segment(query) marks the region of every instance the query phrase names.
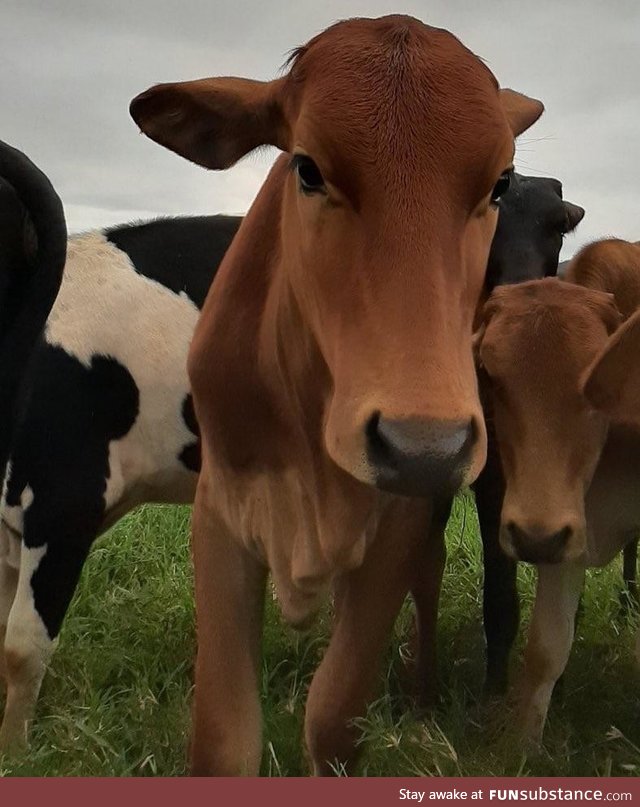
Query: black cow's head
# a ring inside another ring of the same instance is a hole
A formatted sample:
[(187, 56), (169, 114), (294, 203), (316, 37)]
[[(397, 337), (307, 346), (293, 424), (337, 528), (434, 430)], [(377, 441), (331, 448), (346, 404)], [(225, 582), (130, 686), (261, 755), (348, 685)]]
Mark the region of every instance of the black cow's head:
[(562, 183), (556, 179), (526, 176), (514, 174), (508, 191), (501, 197), (499, 218), (489, 257), (486, 279), (486, 286), (488, 293), (496, 286), (538, 279), (556, 274), (563, 236), (574, 230), (585, 214), (584, 208), (562, 200)]

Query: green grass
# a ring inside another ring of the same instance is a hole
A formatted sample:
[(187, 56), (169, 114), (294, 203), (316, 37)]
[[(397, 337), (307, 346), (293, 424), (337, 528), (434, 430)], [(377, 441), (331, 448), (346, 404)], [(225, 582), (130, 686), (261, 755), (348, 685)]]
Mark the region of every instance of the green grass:
[[(189, 558), (189, 509), (173, 507), (143, 507), (123, 520), (94, 547), (62, 632), (60, 644), (44, 684), (31, 734), (31, 749), (21, 760), (0, 760), (0, 772), (9, 775), (180, 775), (185, 774), (194, 647), (193, 612)], [(508, 723), (509, 706), (501, 701), (486, 703), (480, 698), (483, 669), (481, 614), (481, 563), (475, 511), (468, 496), (458, 499), (448, 530), (448, 557), (442, 599), (439, 638), (442, 700), (432, 719), (420, 720), (412, 716), (400, 685), (411, 620), (408, 605), (401, 615), (387, 658), (381, 695), (362, 722), (365, 742), (360, 772), (369, 775), (640, 775), (640, 703), (637, 672), (632, 655), (634, 619), (617, 620), (621, 575), (619, 564), (590, 575), (584, 600), (584, 612), (560, 697), (554, 697), (542, 755), (529, 760), (499, 727)], [(328, 639), (328, 615), (324, 615), (309, 634), (299, 635), (280, 624), (275, 604), (268, 597), (262, 682), (265, 718), (264, 774), (299, 775), (307, 773), (301, 740), (305, 692)], [(519, 577), (526, 618), (531, 604), (533, 571), (523, 566)]]

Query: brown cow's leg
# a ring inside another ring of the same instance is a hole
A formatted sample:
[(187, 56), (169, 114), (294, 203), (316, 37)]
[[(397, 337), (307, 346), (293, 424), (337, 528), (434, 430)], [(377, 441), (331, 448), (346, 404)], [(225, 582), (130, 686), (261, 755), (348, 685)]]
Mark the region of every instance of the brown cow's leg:
[(407, 502), (390, 506), (360, 568), (344, 575), (336, 585), (335, 622), (330, 644), (312, 682), (307, 701), (305, 727), (306, 742), (315, 775), (330, 775), (343, 766), (349, 771), (356, 761), (359, 730), (353, 726), (353, 719), (365, 715), (368, 704), (374, 696), (381, 660), (397, 615), (410, 587), (420, 547), (429, 523), (429, 506), (424, 502)]
[(438, 669), (437, 660), (437, 624), (439, 600), (446, 557), (445, 530), (454, 500), (449, 498), (436, 502), (429, 533), (422, 542), (421, 551), (415, 570), (415, 577), (410, 591), (416, 607), (416, 629), (417, 637), (415, 690), (418, 706), (423, 709), (430, 709), (435, 704), (438, 689), (437, 682)]
[(538, 581), (535, 604), (529, 631), (524, 663), (520, 708), (521, 729), (524, 737), (529, 743), (537, 744), (541, 742), (549, 704), (554, 685), (565, 669), (573, 642), (575, 617), (583, 586), (585, 570), (578, 564), (538, 565)]
[(198, 485), (192, 523), (198, 646), (195, 675), (191, 769), (193, 775), (258, 775), (261, 758), (261, 713), (258, 688), (258, 672), (264, 599), (265, 568), (236, 541), (222, 521), (211, 508), (207, 500), (207, 482)]

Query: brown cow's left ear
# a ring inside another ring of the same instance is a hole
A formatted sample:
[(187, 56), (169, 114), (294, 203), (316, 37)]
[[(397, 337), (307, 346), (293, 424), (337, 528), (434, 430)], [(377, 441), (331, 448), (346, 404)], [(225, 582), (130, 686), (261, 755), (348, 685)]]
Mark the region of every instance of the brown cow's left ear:
[(240, 78), (212, 78), (193, 81), (157, 85), (132, 99), (129, 112), (144, 134), (165, 147), (206, 168), (221, 169), (229, 167), (258, 146), (271, 144), (286, 151), (288, 144), (288, 129), (282, 109), (282, 92), (285, 79), (263, 82)]
[(500, 99), (514, 136), (516, 137), (526, 130), (538, 120), (544, 110), (544, 106), (541, 101), (529, 97), (511, 89), (500, 89)]
[(566, 201), (563, 202), (567, 217), (567, 226), (564, 231), (566, 233), (572, 232), (581, 221), (585, 214), (585, 210), (581, 207)]

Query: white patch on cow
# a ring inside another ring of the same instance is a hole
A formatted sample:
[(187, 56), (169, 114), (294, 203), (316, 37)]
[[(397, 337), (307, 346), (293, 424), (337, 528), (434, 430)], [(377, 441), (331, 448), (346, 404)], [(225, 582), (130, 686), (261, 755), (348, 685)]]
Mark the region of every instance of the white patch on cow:
[(20, 496), (20, 505), (22, 509), (23, 513), (28, 509), (34, 500), (34, 496), (32, 488), (28, 485), (26, 485)]
[(29, 549), (23, 545), (22, 549), (17, 589), (7, 623), (4, 648), (7, 664), (7, 695), (4, 716), (0, 732), (0, 750), (25, 743), (27, 722), (31, 718), (48, 661), (55, 646), (49, 637), (47, 630), (35, 607), (31, 580), (47, 551), (47, 545)]
[(6, 537), (8, 551), (5, 560), (8, 566), (19, 571), (20, 563), (21, 540), (15, 535), (8, 530), (6, 524), (2, 523), (0, 529)]
[(157, 282), (137, 273), (128, 256), (98, 232), (70, 238), (62, 286), (47, 324), (45, 336), (48, 343), (60, 347), (90, 368), (93, 355), (113, 357), (129, 371), (139, 389), (140, 407), (138, 418), (128, 434), (110, 444), (110, 473), (105, 494), (106, 507), (124, 510), (139, 501), (192, 501), (195, 475), (184, 468), (177, 458), (185, 446), (196, 439), (183, 421), (182, 406), (189, 389), (186, 365), (187, 354), (199, 311), (185, 293), (176, 294)]

